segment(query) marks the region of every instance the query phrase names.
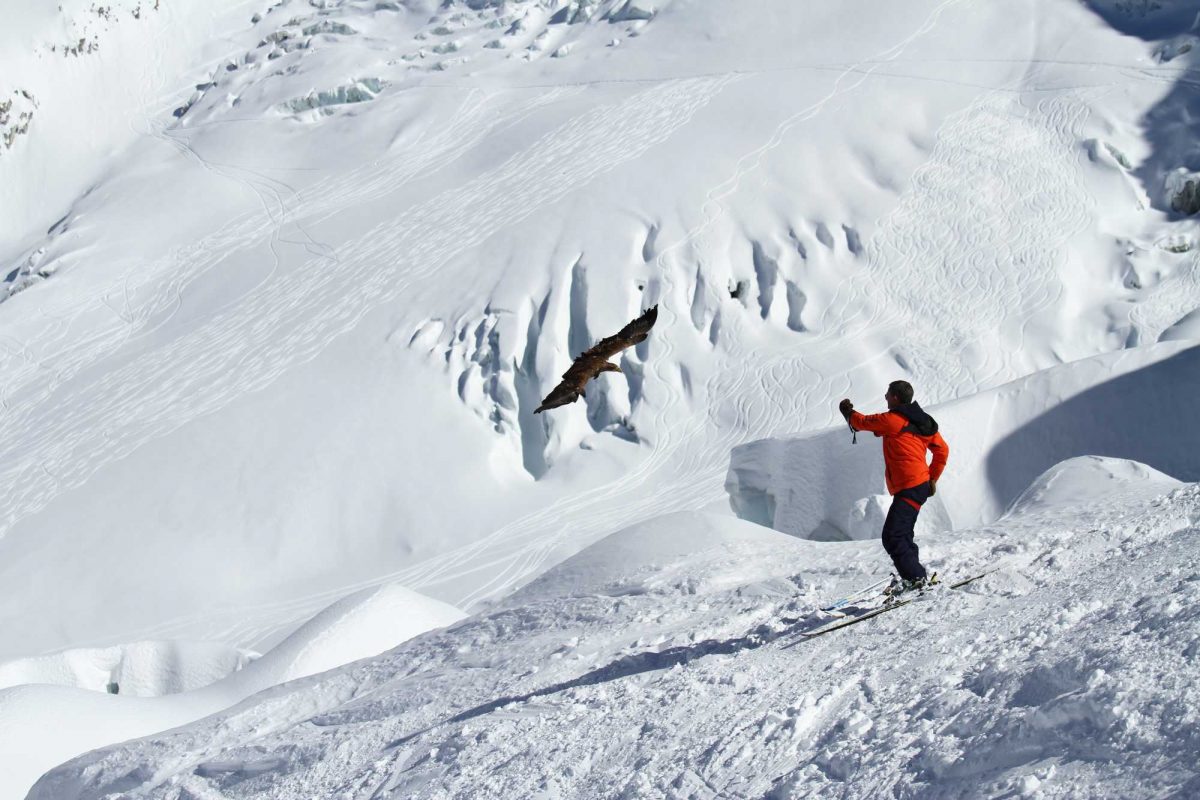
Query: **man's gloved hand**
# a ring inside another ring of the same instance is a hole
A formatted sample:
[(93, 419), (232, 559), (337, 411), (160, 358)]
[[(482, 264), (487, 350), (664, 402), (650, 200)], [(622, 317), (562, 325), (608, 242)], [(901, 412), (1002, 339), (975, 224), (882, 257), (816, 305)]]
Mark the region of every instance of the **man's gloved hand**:
[(839, 412), (848, 420), (854, 409), (852, 402), (848, 399), (843, 399), (839, 405)]
[(930, 496), (936, 495), (937, 484), (937, 480), (931, 480), (930, 483), (931, 487)]

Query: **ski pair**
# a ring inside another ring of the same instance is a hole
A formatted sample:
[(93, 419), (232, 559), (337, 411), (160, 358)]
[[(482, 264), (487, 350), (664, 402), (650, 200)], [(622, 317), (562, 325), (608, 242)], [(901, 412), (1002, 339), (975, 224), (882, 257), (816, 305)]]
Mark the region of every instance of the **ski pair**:
[[(819, 608), (821, 612), (834, 614), (839, 617), (846, 616), (845, 609), (853, 607), (860, 602), (871, 599), (876, 596), (889, 580), (887, 577), (870, 585), (857, 590), (826, 605)], [(779, 621), (785, 625), (794, 625), (803, 621), (808, 617), (794, 616), (782, 616)]]
[[(788, 648), (807, 640), (853, 625), (907, 605), (924, 596), (923, 594), (916, 594), (911, 597), (900, 599), (858, 615), (843, 619), (812, 630), (801, 633), (800, 638), (782, 646)], [(949, 589), (955, 590), (963, 587), (990, 574), (996, 570), (989, 570), (977, 575), (949, 584)]]
[(876, 594), (879, 589), (889, 582), (889, 578), (884, 579), (849, 594), (844, 597), (840, 598), (825, 606), (819, 607), (822, 612), (834, 612), (858, 602), (869, 598)]

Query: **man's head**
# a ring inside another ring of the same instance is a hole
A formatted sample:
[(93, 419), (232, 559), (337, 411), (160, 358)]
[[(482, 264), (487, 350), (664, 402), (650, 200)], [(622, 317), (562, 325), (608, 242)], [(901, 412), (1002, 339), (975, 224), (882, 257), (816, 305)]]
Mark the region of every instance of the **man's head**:
[(898, 380), (890, 383), (885, 394), (885, 399), (890, 410), (912, 402), (914, 394), (913, 386), (906, 381)]

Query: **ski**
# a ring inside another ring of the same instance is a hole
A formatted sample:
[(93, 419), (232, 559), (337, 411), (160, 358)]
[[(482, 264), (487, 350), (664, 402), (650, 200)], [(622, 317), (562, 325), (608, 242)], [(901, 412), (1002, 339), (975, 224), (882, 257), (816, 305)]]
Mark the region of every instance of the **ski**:
[(831, 612), (852, 604), (857, 601), (866, 598), (888, 582), (888, 578), (885, 578), (868, 586), (853, 592), (844, 597), (837, 600), (828, 605), (820, 607), (820, 610), (824, 612)]
[[(783, 645), (784, 649), (793, 646), (802, 642), (873, 618), (882, 614), (902, 607), (924, 597), (923, 592), (906, 599), (901, 599), (871, 610), (865, 613), (835, 622), (811, 631), (801, 633), (800, 638), (793, 642)], [(949, 589), (958, 589), (984, 577), (996, 570), (989, 570), (977, 575), (949, 584)]]

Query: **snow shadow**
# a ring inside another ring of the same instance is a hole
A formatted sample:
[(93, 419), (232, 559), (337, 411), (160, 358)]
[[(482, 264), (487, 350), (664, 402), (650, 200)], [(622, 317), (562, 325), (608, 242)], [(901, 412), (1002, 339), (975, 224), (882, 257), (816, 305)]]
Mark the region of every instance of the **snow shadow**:
[(1192, 347), (1168, 358), (1094, 386), (1042, 413), (1000, 440), (987, 455), (985, 468), (989, 483), (998, 501), (1006, 507), (1024, 491), (1029, 481), (1063, 460), (1086, 454), (1136, 460), (1183, 481), (1200, 481), (1200, 427), (1193, 422), (1196, 398), (1200, 396), (1200, 347)]
[(1176, 216), (1195, 213), (1200, 204), (1200, 195), (1188, 201), (1190, 207), (1182, 211), (1171, 207), (1175, 191), (1167, 191), (1166, 180), (1171, 173), (1181, 168), (1190, 173), (1200, 171), (1200, 85), (1189, 71), (1200, 66), (1200, 5), (1190, 0), (1171, 0), (1140, 3), (1114, 0), (1086, 0), (1086, 6), (1119, 32), (1154, 44), (1153, 57), (1161, 65), (1177, 68), (1181, 74), (1167, 94), (1140, 119), (1140, 128), (1151, 149), (1149, 155), (1133, 172), (1144, 188), (1154, 208)]
[(596, 685), (649, 672), (664, 670), (684, 665), (705, 657), (715, 655), (728, 655), (759, 648), (784, 637), (800, 634), (826, 623), (828, 619), (804, 618), (778, 631), (762, 625), (744, 636), (721, 640), (713, 639), (657, 651), (647, 651), (631, 654), (575, 678), (518, 695), (504, 696), (463, 711), (444, 721), (404, 736), (390, 743), (389, 749), (401, 746), (443, 725), (460, 723), (489, 714), (510, 705), (524, 703), (571, 689)]

